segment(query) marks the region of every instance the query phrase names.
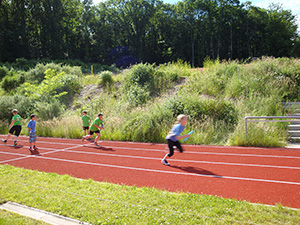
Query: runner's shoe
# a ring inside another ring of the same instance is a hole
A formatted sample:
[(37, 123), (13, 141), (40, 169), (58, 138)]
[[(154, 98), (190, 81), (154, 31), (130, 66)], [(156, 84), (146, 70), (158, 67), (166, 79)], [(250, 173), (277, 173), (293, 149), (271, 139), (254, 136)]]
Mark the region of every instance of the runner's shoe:
[(166, 159), (162, 159), (161, 161), (164, 165), (169, 166), (170, 165), (167, 161)]
[(95, 146), (100, 147), (100, 145), (98, 143), (94, 142)]
[(17, 146), (17, 141), (14, 141), (14, 146)]
[(3, 139), (2, 138), (2, 142), (6, 144), (7, 142), (7, 140)]
[(30, 151), (34, 151), (35, 150), (30, 147), (29, 149)]
[(33, 146), (34, 151), (35, 150), (37, 150), (39, 149), (35, 146)]

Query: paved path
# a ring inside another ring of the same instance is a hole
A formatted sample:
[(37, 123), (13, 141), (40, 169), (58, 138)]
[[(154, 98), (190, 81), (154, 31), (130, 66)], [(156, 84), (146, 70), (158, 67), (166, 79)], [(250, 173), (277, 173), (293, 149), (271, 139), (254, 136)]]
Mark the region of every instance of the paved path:
[(84, 223), (80, 221), (73, 219), (65, 217), (52, 213), (34, 208), (12, 202), (8, 202), (1, 205), (0, 204), (0, 209), (6, 210), (9, 211), (28, 217), (38, 220), (40, 220), (53, 225), (79, 225), (77, 224), (85, 225), (89, 225), (88, 223)]

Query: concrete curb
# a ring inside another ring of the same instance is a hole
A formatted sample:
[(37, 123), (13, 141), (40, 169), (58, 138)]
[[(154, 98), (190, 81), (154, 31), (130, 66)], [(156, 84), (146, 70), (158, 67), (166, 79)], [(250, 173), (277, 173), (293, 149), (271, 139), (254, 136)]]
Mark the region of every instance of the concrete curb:
[(9, 201), (5, 203), (1, 205), (0, 204), (0, 209), (6, 210), (9, 211), (20, 214), (21, 215), (35, 219), (40, 220), (53, 225), (79, 225), (77, 224), (86, 225), (91, 225), (87, 223), (86, 223), (70, 218), (59, 215), (49, 212), (41, 210), (27, 206), (12, 202)]
[(295, 148), (300, 149), (300, 143), (288, 143), (286, 146), (286, 148)]

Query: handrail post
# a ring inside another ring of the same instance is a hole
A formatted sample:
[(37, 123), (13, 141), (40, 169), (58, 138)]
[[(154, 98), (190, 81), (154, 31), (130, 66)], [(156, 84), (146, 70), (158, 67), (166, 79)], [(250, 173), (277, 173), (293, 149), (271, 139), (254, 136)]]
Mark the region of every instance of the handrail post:
[[(300, 121), (300, 116), (246, 116), (245, 119), (245, 139), (247, 139), (247, 123), (250, 122), (289, 122)], [(269, 119), (273, 119), (274, 120), (269, 120)], [(257, 120), (252, 120), (255, 119)], [(281, 120), (278, 120), (279, 119)]]
[(247, 139), (247, 117), (245, 117), (245, 139)]

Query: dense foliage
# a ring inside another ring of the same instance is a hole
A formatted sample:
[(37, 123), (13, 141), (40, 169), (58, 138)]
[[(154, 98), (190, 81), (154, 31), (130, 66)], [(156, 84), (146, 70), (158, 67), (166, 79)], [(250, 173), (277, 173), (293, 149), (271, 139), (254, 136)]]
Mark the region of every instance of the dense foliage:
[[(80, 91), (81, 85), (78, 78), (82, 76), (81, 68), (79, 67), (64, 66), (60, 64), (48, 63), (50, 64), (38, 64), (33, 68), (27, 71), (22, 71), (11, 69), (4, 77), (0, 83), (2, 90), (2, 96), (0, 96), (1, 109), (0, 120), (11, 120), (11, 110), (17, 108), (23, 118), (28, 118), (31, 113), (36, 113), (41, 119), (46, 120), (60, 116), (66, 107), (71, 105), (73, 97)], [(5, 71), (9, 71), (6, 67), (2, 67)]]
[[(161, 64), (181, 59), (186, 62), (190, 62), (191, 66), (201, 66), (204, 58), (208, 56), (213, 59), (243, 59), (265, 55), (277, 57), (288, 56), (300, 57), (300, 41), (297, 32), (296, 17), (289, 10), (285, 10), (279, 5), (271, 4), (268, 10), (252, 6), (249, 2), (242, 4), (237, 0), (182, 0), (175, 4), (166, 4), (159, 0), (108, 0), (94, 6), (91, 0), (44, 0), (36, 1), (20, 0), (16, 1), (2, 0), (0, 4), (0, 62), (17, 62), (21, 68), (24, 59), (77, 60), (108, 65), (114, 64), (119, 67), (123, 67), (140, 62), (145, 62)], [(7, 80), (11, 87), (15, 81)], [(0, 76), (4, 71), (0, 71)]]
[[(2, 87), (6, 77), (16, 77), (22, 75), (25, 80), (8, 92), (0, 88), (0, 106), (1, 132), (6, 132), (13, 108), (18, 108), (22, 117), (28, 120), (30, 113), (36, 113), (38, 117), (38, 135), (74, 138), (80, 138), (82, 134), (81, 125), (81, 111), (86, 109), (93, 120), (100, 111), (104, 114), (105, 129), (101, 134), (102, 139), (148, 142), (165, 142), (164, 138), (174, 123), (177, 115), (183, 113), (188, 116), (189, 121), (185, 131), (195, 130), (188, 143), (203, 144), (217, 144), (267, 146), (284, 146), (288, 137), (286, 123), (253, 123), (249, 125), (247, 139), (245, 137), (244, 116), (280, 116), (288, 113), (281, 102), (288, 101), (296, 101), (300, 98), (299, 94), (300, 80), (300, 60), (284, 58), (264, 58), (254, 60), (250, 63), (235, 61), (222, 62), (206, 59), (204, 63), (204, 69), (193, 69), (186, 63), (179, 62), (156, 66), (148, 63), (135, 65), (117, 74), (107, 70), (95, 75), (83, 75), (78, 67), (71, 67), (53, 63), (43, 65), (39, 64), (34, 68), (26, 72), (12, 70), (1, 80)], [(26, 134), (25, 128), (22, 134)]]

